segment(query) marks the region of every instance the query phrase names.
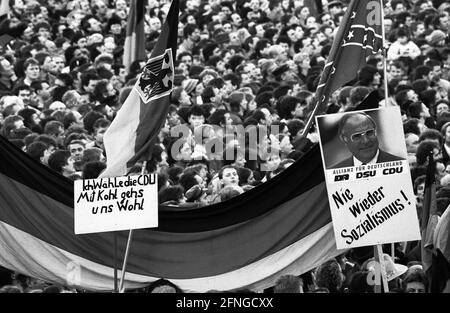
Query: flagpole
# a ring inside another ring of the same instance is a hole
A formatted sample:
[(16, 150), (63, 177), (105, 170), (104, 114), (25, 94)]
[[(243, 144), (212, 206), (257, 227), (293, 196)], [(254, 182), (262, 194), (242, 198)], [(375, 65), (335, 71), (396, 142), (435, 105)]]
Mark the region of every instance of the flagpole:
[[(126, 269), (129, 253), (133, 231), (133, 229), (132, 228), (129, 232), (125, 254), (122, 271), (121, 274), (121, 278), (119, 287), (119, 291), (120, 293), (124, 293), (125, 289), (123, 287), (124, 283), (124, 279), (126, 271)], [(144, 161), (142, 167), (141, 171), (141, 175), (143, 175), (145, 172), (147, 161)]]
[(380, 0), (381, 12), (381, 20), (382, 40), (383, 46), (382, 51), (384, 79), (384, 87), (385, 103), (386, 108), (388, 105), (387, 100), (388, 102), (388, 86), (387, 65), (387, 55), (386, 38), (384, 20), (384, 7), (383, 0)]
[(309, 131), (312, 126), (313, 120), (315, 116), (320, 105), (320, 101), (318, 99), (316, 105), (309, 118), (306, 125), (305, 124), (305, 128), (304, 128), (301, 136), (304, 137), (306, 137)]
[(125, 254), (124, 261), (121, 274), (121, 278), (119, 287), (119, 291), (120, 293), (124, 293), (124, 287), (123, 289), (124, 279), (126, 271), (127, 262), (129, 253), (129, 249), (131, 244), (131, 241), (133, 230), (132, 228), (129, 232)]
[[(387, 64), (387, 56), (386, 37), (384, 19), (384, 5), (383, 0), (380, 0), (380, 5), (381, 9), (380, 11), (382, 38), (382, 52), (383, 68), (383, 72), (384, 80), (383, 78), (384, 86), (384, 91), (385, 107), (388, 107), (388, 85)], [(391, 242), (391, 255), (393, 260), (395, 260), (395, 244)]]

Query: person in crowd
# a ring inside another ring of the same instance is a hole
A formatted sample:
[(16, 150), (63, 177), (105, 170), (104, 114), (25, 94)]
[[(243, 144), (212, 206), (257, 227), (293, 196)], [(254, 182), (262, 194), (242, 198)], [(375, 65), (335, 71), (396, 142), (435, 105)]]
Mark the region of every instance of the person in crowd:
[(303, 282), (301, 278), (297, 276), (293, 275), (282, 275), (276, 282), (274, 288), (274, 293), (303, 293)]
[(341, 118), (338, 131), (339, 137), (352, 155), (352, 156), (332, 166), (331, 168), (336, 168), (352, 166), (363, 164), (378, 163), (400, 160), (403, 159), (380, 149), (377, 134), (377, 126), (374, 120), (369, 115), (361, 113), (348, 113)]

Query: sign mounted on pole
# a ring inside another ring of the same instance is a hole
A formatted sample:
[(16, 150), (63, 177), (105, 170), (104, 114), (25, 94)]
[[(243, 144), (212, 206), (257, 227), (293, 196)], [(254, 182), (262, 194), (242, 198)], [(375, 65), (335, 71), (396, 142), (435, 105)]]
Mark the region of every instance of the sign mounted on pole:
[(91, 233), (157, 227), (158, 225), (158, 201), (157, 178), (155, 174), (146, 175), (80, 180), (75, 181), (74, 187), (75, 227), (75, 234)]
[(325, 115), (316, 117), (316, 124), (319, 130), (320, 142), (328, 195), (337, 247), (341, 249), (395, 242), (415, 240), (420, 240), (419, 224), (416, 209), (415, 197), (412, 185), (399, 107)]

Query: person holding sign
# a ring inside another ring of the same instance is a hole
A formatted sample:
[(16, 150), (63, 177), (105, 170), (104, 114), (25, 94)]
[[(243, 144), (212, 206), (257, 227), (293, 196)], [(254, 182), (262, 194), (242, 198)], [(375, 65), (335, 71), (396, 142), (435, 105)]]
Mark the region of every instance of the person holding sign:
[(330, 167), (332, 168), (336, 168), (356, 166), (361, 165), (387, 162), (401, 160), (405, 159), (389, 153), (380, 149), (377, 134), (377, 126), (374, 120), (368, 115), (359, 111), (358, 113), (350, 113), (343, 116), (339, 123), (338, 135), (341, 140), (352, 154), (352, 156)]

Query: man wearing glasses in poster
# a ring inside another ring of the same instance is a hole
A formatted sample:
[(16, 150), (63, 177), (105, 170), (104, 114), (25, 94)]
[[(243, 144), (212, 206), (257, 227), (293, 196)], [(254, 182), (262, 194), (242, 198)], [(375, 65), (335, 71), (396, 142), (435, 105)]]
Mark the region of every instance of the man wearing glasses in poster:
[(357, 112), (359, 113), (350, 113), (343, 116), (339, 123), (338, 133), (341, 140), (352, 154), (352, 156), (332, 166), (331, 168), (336, 168), (356, 166), (368, 164), (380, 163), (401, 160), (405, 158), (398, 157), (380, 149), (377, 134), (377, 126), (374, 120), (367, 114)]

